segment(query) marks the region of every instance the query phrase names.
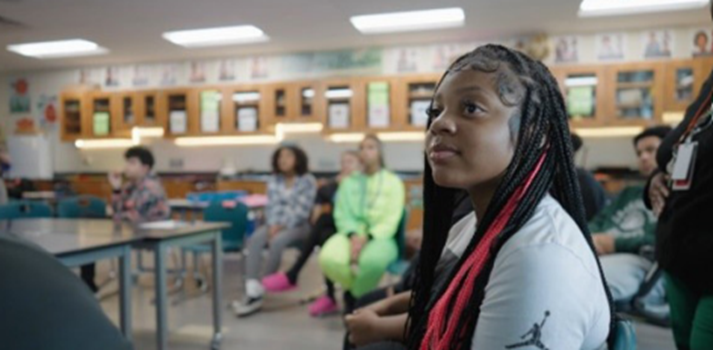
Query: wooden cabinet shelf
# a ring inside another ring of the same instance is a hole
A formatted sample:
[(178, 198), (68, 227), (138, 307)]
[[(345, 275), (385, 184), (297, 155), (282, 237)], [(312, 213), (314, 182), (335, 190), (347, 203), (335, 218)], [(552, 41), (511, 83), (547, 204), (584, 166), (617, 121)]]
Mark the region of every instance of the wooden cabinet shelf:
[(633, 82), (629, 83), (617, 83), (616, 85), (618, 89), (632, 89), (647, 88), (651, 88), (655, 85), (654, 84), (653, 82)]

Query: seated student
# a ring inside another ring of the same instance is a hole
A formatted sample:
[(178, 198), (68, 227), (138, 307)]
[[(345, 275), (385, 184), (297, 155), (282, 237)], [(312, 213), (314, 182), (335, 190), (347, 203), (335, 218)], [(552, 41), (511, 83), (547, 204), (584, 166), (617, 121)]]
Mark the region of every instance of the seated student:
[[(359, 153), (355, 151), (345, 151), (341, 157), (341, 169), (338, 176), (319, 188), (310, 220), (312, 227), (309, 237), (302, 246), (297, 260), (287, 273), (280, 272), (265, 277), (262, 282), (267, 292), (278, 293), (292, 290), (296, 288), (298, 275), (310, 257), (315, 248), (321, 245), (336, 232), (336, 228), (331, 210), (334, 206), (334, 199), (340, 182), (344, 179), (349, 177), (352, 173), (361, 169)], [(334, 284), (326, 278), (327, 294), (319, 298), (309, 307), (309, 311), (312, 316), (319, 316), (337, 311)], [(323, 212), (323, 206), (330, 206), (330, 211)]]
[[(125, 163), (123, 174), (128, 181), (123, 184), (122, 173), (116, 172), (108, 174), (108, 179), (113, 191), (112, 198), (112, 205), (115, 220), (138, 224), (147, 222), (165, 220), (170, 218), (170, 210), (164, 189), (158, 177), (152, 171), (155, 161), (153, 155), (149, 149), (141, 146), (135, 146), (127, 150), (124, 155)], [(95, 270), (95, 264), (82, 266), (81, 272), (82, 278), (89, 286), (92, 291), (96, 292), (98, 288), (94, 282)]]
[(367, 135), (359, 146), (364, 172), (356, 173), (341, 182), (337, 193), (334, 216), (338, 232), (325, 243), (319, 257), (322, 269), (327, 278), (341, 285), (345, 291), (345, 306), (349, 313), (356, 299), (376, 288), (387, 268), (398, 256), (398, 249), (395, 237), (404, 212), (405, 192), (403, 182), (393, 173), (385, 169), (382, 143), (375, 135)]
[(272, 157), (272, 163), (273, 175), (268, 182), (268, 202), (265, 213), (266, 219), (266, 225), (258, 228), (250, 239), (245, 250), (247, 256), (245, 264), (246, 274), (246, 289), (244, 298), (241, 302), (235, 301), (232, 306), (237, 317), (243, 317), (255, 313), (261, 309), (265, 291), (260, 279), (262, 267), (262, 252), (264, 248), (269, 247), (269, 254), (266, 267), (266, 274), (272, 274), (276, 272), (280, 265), (283, 252), (286, 248), (307, 238), (310, 230), (309, 217), (316, 193), (316, 180), (309, 172), (308, 157), (302, 149), (293, 145), (283, 145), (276, 150)]
[(0, 280), (4, 286), (0, 290), (0, 349), (28, 349), (63, 350), (95, 349), (110, 350), (129, 350), (133, 348), (108, 318), (95, 298), (72, 272), (51, 255), (37, 247), (22, 240), (8, 235), (0, 235), (0, 266), (5, 266), (0, 271)]
[[(408, 348), (413, 349), (582, 349), (599, 349), (606, 345), (614, 316), (605, 281), (592, 246), (583, 212), (571, 150), (567, 115), (557, 82), (544, 65), (517, 51), (498, 45), (485, 45), (456, 59), (444, 76), (433, 99), (426, 142), (427, 159), (424, 178), (424, 233), (417, 285), (409, 313), (410, 325)], [(454, 203), (455, 188), (468, 191), (478, 220), (474, 235), (445, 287), (434, 293), (437, 281), (436, 266), (447, 240)]]
[[(387, 289), (380, 289), (369, 293), (357, 301), (355, 313), (345, 316), (345, 322), (347, 329), (347, 342), (345, 342), (345, 350), (352, 348), (351, 344), (360, 347), (372, 344), (376, 346), (382, 342), (405, 342), (404, 336), (408, 315), (408, 310), (412, 288), (416, 278), (415, 274), (418, 261), (418, 256), (412, 260), (412, 265), (404, 275), (401, 282), (393, 287), (388, 294)], [(470, 241), (475, 230), (470, 228), (475, 228), (476, 220), (469, 197), (466, 192), (458, 198), (447, 242), (436, 268), (436, 275), (438, 280), (435, 284), (434, 292), (448, 282), (448, 276), (456, 265)]]
[[(629, 301), (636, 295), (648, 272), (653, 267), (653, 262), (640, 255), (642, 247), (655, 245), (656, 217), (653, 212), (647, 209), (643, 200), (644, 185), (627, 187), (601, 212), (589, 223), (589, 229), (594, 234), (593, 239), (595, 247), (600, 257), (601, 263), (610, 288), (614, 301)], [(634, 138), (634, 145), (638, 159), (639, 173), (647, 178), (656, 170), (656, 153), (661, 142), (672, 129), (666, 126), (648, 128)], [(664, 288), (662, 283), (658, 283), (650, 296), (652, 304), (664, 304)]]
[[(607, 203), (607, 198), (605, 190), (602, 186), (593, 176), (591, 172), (581, 167), (577, 167), (576, 170), (579, 183), (582, 194), (582, 198), (584, 203), (585, 215), (586, 220), (590, 220), (602, 210)], [(574, 154), (578, 153), (583, 144), (581, 137), (573, 133), (571, 135), (571, 140)]]

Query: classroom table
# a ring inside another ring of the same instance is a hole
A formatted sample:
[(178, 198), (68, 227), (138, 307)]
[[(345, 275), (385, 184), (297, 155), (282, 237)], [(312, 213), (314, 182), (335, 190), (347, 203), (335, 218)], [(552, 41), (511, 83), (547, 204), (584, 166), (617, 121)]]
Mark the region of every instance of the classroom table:
[(104, 220), (74, 220), (52, 219), (25, 219), (21, 220), (0, 221), (0, 234), (12, 235), (33, 243), (51, 253), (67, 267), (77, 267), (106, 259), (119, 258), (119, 297), (120, 325), (122, 332), (127, 339), (131, 340), (131, 245), (140, 239), (130, 230), (123, 228), (108, 230), (102, 229), (105, 225), (99, 222)]
[(123, 223), (116, 224), (113, 220), (99, 219), (25, 219), (0, 222), (0, 234), (10, 234), (23, 238), (36, 244), (52, 253), (66, 265), (72, 267), (116, 257), (120, 258), (120, 319), (122, 331), (130, 340), (131, 324), (131, 302), (130, 298), (131, 276), (131, 248), (153, 250), (155, 258), (155, 282), (157, 333), (157, 349), (162, 350), (167, 349), (168, 325), (167, 326), (166, 251), (170, 248), (212, 242), (213, 286), (213, 320), (214, 332), (211, 344), (211, 349), (218, 349), (221, 342), (222, 265), (221, 230), (229, 226), (228, 224), (199, 222), (192, 223), (178, 222), (166, 222), (152, 223), (147, 226), (135, 226)]

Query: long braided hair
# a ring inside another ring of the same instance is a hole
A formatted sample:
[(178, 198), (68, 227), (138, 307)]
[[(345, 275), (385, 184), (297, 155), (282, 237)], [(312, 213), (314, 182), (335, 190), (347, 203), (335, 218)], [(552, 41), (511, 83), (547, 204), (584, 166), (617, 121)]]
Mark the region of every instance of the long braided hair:
[[(494, 74), (501, 101), (508, 106), (516, 107), (516, 114), (510, 117), (511, 138), (515, 144), (514, 155), (483, 217), (479, 217), (476, 233), (450, 276), (450, 284), (443, 290), (433, 292), (434, 270), (446, 243), (457, 190), (441, 187), (434, 183), (431, 166), (425, 160), (424, 191), (424, 234), (418, 273), (411, 301), (408, 344), (410, 349), (470, 349), (486, 287), (497, 255), (502, 246), (527, 222), (544, 196), (551, 193), (578, 225), (595, 256), (594, 248), (585, 220), (581, 194), (573, 162), (573, 154), (564, 102), (556, 81), (545, 66), (516, 51), (497, 45), (487, 45), (478, 48), (456, 60), (446, 72), (440, 82), (449, 74), (468, 69)], [(600, 273), (609, 302), (613, 331), (615, 317), (610, 294), (600, 268)], [(429, 128), (436, 116), (431, 114)]]

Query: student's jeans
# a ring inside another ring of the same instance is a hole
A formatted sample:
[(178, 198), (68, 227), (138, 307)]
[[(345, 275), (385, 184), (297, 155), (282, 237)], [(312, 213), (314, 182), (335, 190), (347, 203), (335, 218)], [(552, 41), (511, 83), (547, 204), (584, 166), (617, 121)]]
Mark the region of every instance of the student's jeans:
[[(686, 284), (675, 277), (667, 273), (665, 275), (667, 295), (671, 308), (671, 321), (676, 345), (679, 350), (706, 350), (713, 349), (713, 295), (701, 295), (691, 290)], [(702, 273), (710, 273), (704, 269)]]
[(261, 277), (262, 259), (262, 252), (265, 247), (268, 247), (268, 257), (265, 270), (267, 275), (275, 273), (279, 268), (284, 250), (290, 246), (294, 246), (306, 239), (310, 231), (310, 227), (307, 222), (301, 225), (293, 228), (284, 229), (278, 233), (276, 237), (270, 241), (269, 238), (269, 227), (266, 225), (259, 228), (250, 239), (246, 251), (247, 255), (246, 260), (246, 278), (247, 282), (256, 281)]
[[(600, 257), (602, 268), (613, 297), (614, 302), (629, 302), (635, 297), (644, 281), (648, 272), (652, 269), (654, 263), (647, 259), (638, 255), (632, 254), (618, 253)], [(669, 309), (665, 296), (664, 280), (663, 278), (658, 281), (650, 292), (643, 298), (643, 306), (647, 312), (664, 318), (668, 316)]]
[[(336, 232), (336, 228), (332, 213), (327, 213), (319, 216), (311, 230), (309, 235), (300, 248), (300, 254), (294, 264), (286, 274), (291, 283), (296, 284), (299, 274), (311, 256), (315, 248), (322, 245)], [(327, 294), (331, 299), (335, 300), (335, 291), (334, 284), (329, 279), (325, 278), (325, 282), (327, 289)]]

